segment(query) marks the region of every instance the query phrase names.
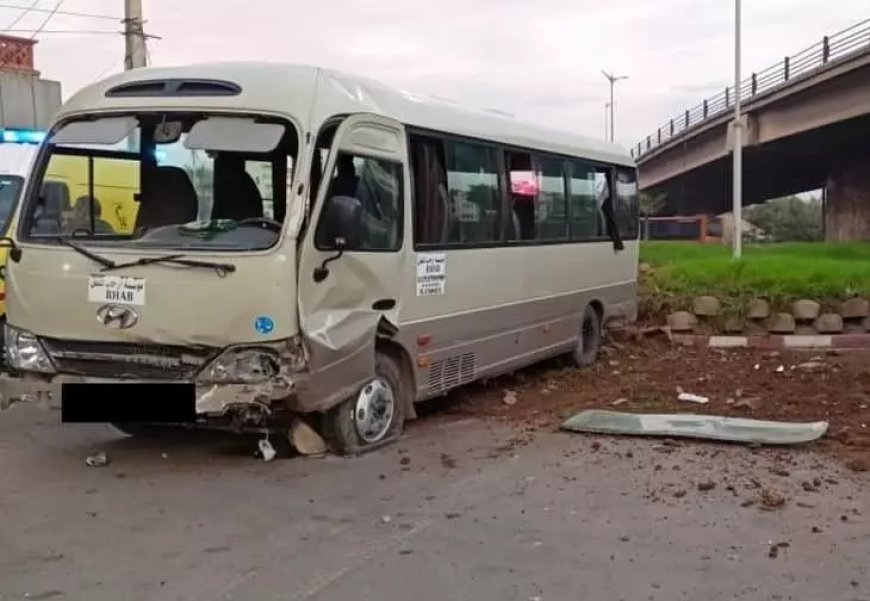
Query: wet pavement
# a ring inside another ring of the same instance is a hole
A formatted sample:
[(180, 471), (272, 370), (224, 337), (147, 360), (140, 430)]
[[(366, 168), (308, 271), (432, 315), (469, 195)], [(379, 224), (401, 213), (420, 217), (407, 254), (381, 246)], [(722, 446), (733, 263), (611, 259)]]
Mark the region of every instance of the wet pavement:
[[(836, 460), (808, 449), (772, 450), (679, 441), (613, 439), (539, 430), (533, 433), (493, 419), (427, 417), (411, 425), (403, 441), (362, 458), (280, 458), (266, 464), (253, 458), (252, 439), (220, 435), (165, 441), (140, 441), (122, 437), (104, 426), (60, 426), (57, 415), (19, 405), (0, 417), (0, 599), (161, 600), (413, 600), (697, 599), (870, 600), (870, 531), (866, 473), (852, 472)], [(110, 463), (103, 467), (86, 467), (85, 457), (104, 450)]]

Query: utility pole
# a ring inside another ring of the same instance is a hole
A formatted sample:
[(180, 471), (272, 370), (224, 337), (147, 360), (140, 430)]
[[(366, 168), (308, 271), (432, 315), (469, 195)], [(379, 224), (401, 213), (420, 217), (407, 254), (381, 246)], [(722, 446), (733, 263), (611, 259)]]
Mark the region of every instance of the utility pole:
[(733, 259), (740, 259), (742, 255), (742, 127), (741, 104), (741, 0), (735, 0), (735, 70), (733, 152), (733, 200), (732, 213), (734, 225), (733, 240)]
[(607, 78), (610, 84), (610, 101), (609, 105), (610, 109), (610, 141), (614, 142), (614, 85), (616, 81), (629, 78), (626, 76), (615, 76), (611, 73), (602, 70), (603, 75)]
[(125, 0), (124, 34), (125, 38), (125, 70), (130, 70), (147, 66), (147, 60), (146, 37), (144, 31), (142, 0)]

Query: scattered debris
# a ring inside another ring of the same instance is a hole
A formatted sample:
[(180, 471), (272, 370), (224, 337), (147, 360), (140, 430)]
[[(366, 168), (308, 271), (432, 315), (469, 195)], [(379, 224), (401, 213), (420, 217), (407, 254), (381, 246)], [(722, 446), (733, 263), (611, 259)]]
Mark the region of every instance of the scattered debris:
[(813, 526), (811, 530), (811, 532), (816, 534), (824, 532), (822, 530), (822, 529), (816, 526)]
[(687, 495), (687, 491), (683, 489), (681, 489), (676, 491), (673, 494), (674, 498), (681, 498)]
[(775, 370), (776, 373), (783, 373), (785, 372), (785, 368), (783, 365), (779, 365)]
[(586, 410), (568, 419), (560, 425), (564, 429), (575, 432), (652, 436), (684, 437), (749, 443), (789, 445), (810, 442), (818, 439), (827, 431), (828, 423), (823, 421), (807, 423), (779, 422), (707, 415), (661, 414), (638, 414), (601, 410)]
[(327, 451), (327, 445), (325, 441), (310, 425), (300, 418), (295, 418), (292, 423), (288, 434), (288, 438), (292, 446), (302, 455), (324, 455)]
[(736, 409), (749, 409), (754, 411), (759, 409), (761, 402), (761, 397), (748, 397), (746, 398), (742, 398), (735, 402), (733, 406)]
[(107, 454), (104, 452), (99, 452), (92, 455), (88, 456), (85, 460), (86, 465), (90, 467), (103, 467), (108, 465), (109, 461)]
[(777, 467), (773, 468), (771, 468), (770, 471), (772, 474), (784, 477), (790, 477), (791, 474), (789, 470), (783, 468)]
[(400, 459), (400, 465), (404, 466), (408, 466), (411, 462), (410, 457), (406, 456), (405, 456)]
[(870, 463), (868, 460), (861, 458), (851, 458), (846, 463), (846, 467), (853, 471), (858, 472), (865, 472), (870, 470)]
[(517, 400), (517, 392), (512, 390), (508, 390), (504, 392), (503, 403), (510, 406), (516, 404)]
[(787, 542), (781, 542), (775, 543), (771, 542), (769, 547), (769, 551), (768, 555), (770, 558), (774, 558), (778, 557), (779, 549), (785, 549), (790, 547), (790, 544)]
[(823, 370), (826, 366), (826, 364), (820, 361), (811, 361), (813, 360), (796, 365), (795, 368), (804, 371), (810, 371), (810, 372)]
[(710, 491), (714, 489), (717, 484), (711, 480), (701, 481), (703, 482), (698, 483), (697, 487), (699, 491), (705, 492)]
[(773, 510), (784, 506), (787, 500), (784, 494), (772, 489), (766, 488), (761, 491), (759, 499), (762, 509), (767, 510)]
[(258, 441), (258, 447), (259, 455), (263, 460), (265, 462), (269, 462), (273, 460), (276, 456), (276, 452), (274, 448), (268, 438), (263, 438)]
[(691, 402), (701, 404), (705, 404), (709, 402), (709, 398), (702, 396), (689, 393), (683, 393), (678, 395), (678, 400), (687, 402)]
[(802, 489), (806, 492), (818, 492), (819, 488), (811, 483), (807, 481), (803, 481), (801, 484)]
[(381, 521), (383, 524), (387, 524), (391, 523), (392, 519), (389, 515), (385, 515), (381, 517)]
[(619, 398), (612, 403), (613, 406), (616, 406), (627, 403), (629, 399), (623, 398)]

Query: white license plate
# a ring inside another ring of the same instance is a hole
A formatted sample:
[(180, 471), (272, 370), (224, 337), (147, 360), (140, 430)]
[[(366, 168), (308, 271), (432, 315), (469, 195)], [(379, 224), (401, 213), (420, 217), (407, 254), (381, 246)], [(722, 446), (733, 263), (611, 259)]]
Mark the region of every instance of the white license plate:
[(88, 301), (94, 303), (114, 303), (141, 306), (145, 306), (145, 278), (140, 277), (105, 275), (91, 275), (88, 279)]

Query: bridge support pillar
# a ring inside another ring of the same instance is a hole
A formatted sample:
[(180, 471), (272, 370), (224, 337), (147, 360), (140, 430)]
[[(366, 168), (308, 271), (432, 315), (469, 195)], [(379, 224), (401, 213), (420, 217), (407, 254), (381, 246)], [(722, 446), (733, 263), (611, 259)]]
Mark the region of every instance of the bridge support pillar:
[(861, 241), (870, 241), (870, 154), (857, 158), (853, 158), (839, 162), (831, 169), (826, 182), (825, 231), (825, 240), (832, 242)]

